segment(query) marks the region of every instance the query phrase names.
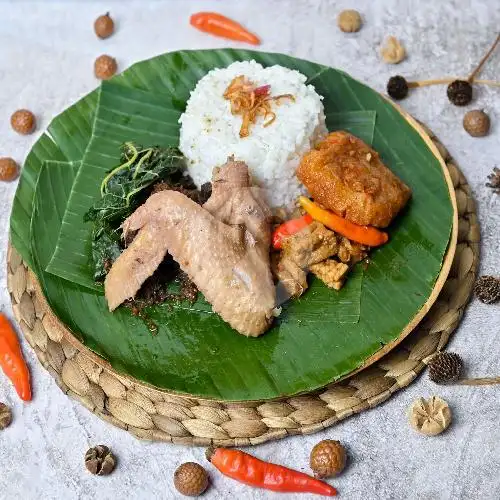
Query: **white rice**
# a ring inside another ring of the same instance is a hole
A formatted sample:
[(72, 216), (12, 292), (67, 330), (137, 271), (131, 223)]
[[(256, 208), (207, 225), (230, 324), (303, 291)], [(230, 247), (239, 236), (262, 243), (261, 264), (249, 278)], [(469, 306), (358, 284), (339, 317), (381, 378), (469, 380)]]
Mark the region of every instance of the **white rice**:
[[(188, 160), (189, 173), (198, 187), (211, 180), (213, 167), (223, 165), (229, 156), (234, 155), (236, 160), (245, 161), (250, 169), (254, 183), (264, 188), (269, 204), (274, 207), (290, 207), (299, 195), (303, 193), (303, 188), (295, 174), (302, 155), (311, 148), (326, 131), (324, 111), (322, 100), (312, 85), (305, 85), (306, 77), (300, 73), (277, 65), (265, 68), (254, 61), (236, 62), (225, 68), (212, 70), (200, 80), (191, 95), (185, 112), (181, 117), (180, 148)], [(239, 135), (242, 119), (242, 115), (231, 115), (230, 102), (223, 97), (224, 92), (234, 77), (244, 75), (258, 86), (270, 84), (270, 95), (291, 94), (295, 97), (295, 103), (287, 99), (280, 100), (280, 104), (272, 103), (272, 109), (276, 114), (276, 119), (269, 127), (263, 128), (263, 118), (259, 117), (255, 124), (251, 124), (249, 137), (241, 139)]]

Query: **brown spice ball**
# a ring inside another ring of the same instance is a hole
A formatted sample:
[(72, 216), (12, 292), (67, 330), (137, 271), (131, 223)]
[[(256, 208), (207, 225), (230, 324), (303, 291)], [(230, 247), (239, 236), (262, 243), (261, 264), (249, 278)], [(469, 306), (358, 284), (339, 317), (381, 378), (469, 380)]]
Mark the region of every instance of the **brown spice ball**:
[(355, 10), (344, 10), (338, 15), (337, 20), (337, 24), (341, 31), (349, 33), (352, 32), (356, 32), (360, 30), (362, 24), (362, 20), (360, 14)]
[(94, 71), (95, 75), (98, 79), (105, 80), (110, 79), (117, 71), (117, 65), (116, 60), (112, 57), (108, 55), (100, 55), (96, 60), (94, 64)]
[(114, 32), (114, 20), (110, 17), (109, 12), (104, 15), (99, 16), (94, 23), (94, 30), (96, 34), (99, 38), (104, 39), (110, 37)]
[(30, 111), (25, 109), (21, 109), (14, 112), (11, 117), (11, 125), (14, 130), (20, 134), (25, 135), (31, 134), (35, 130), (36, 124), (36, 120), (34, 114)]
[(340, 442), (333, 440), (323, 440), (314, 446), (310, 455), (310, 466), (314, 473), (314, 476), (321, 479), (339, 475), (345, 467), (347, 457), (345, 449)]
[(14, 180), (18, 177), (19, 173), (19, 167), (17, 163), (11, 158), (5, 157), (0, 159), (0, 181), (10, 182)]
[(209, 482), (208, 474), (202, 466), (193, 462), (187, 462), (178, 467), (174, 474), (174, 484), (176, 488), (182, 495), (195, 497), (202, 494), (207, 489)]
[(468, 81), (462, 80), (456, 80), (448, 85), (447, 90), (447, 95), (451, 103), (457, 106), (464, 106), (470, 103), (473, 97), (473, 90), (472, 86)]
[(490, 118), (484, 111), (480, 110), (471, 110), (464, 115), (463, 124), (464, 129), (473, 137), (482, 137), (486, 136), (489, 132), (490, 128)]

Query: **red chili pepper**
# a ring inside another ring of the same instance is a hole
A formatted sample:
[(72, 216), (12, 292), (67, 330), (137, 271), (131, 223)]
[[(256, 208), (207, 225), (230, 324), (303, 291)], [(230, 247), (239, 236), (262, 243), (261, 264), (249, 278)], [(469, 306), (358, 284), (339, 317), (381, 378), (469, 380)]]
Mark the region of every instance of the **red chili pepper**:
[(335, 488), (306, 474), (278, 465), (262, 461), (240, 450), (221, 448), (207, 449), (207, 458), (217, 469), (225, 475), (250, 486), (257, 487), (279, 492), (299, 492), (312, 493), (327, 496), (334, 496), (338, 493)]
[(201, 31), (212, 34), (216, 36), (227, 38), (233, 40), (245, 42), (255, 45), (260, 45), (260, 40), (258, 37), (247, 30), (240, 24), (220, 14), (211, 12), (200, 12), (191, 16), (190, 20), (190, 24)]
[(12, 382), (20, 398), (25, 401), (30, 401), (32, 397), (31, 392), (30, 379), (29, 370), (23, 357), (19, 342), (16, 334), (10, 323), (4, 314), (0, 312), (0, 366), (6, 375)]
[(308, 214), (296, 219), (292, 219), (278, 226), (275, 230), (272, 238), (273, 248), (277, 249), (281, 249), (283, 240), (305, 228), (313, 222), (313, 216)]
[(271, 87), (272, 86), (268, 84), (256, 88), (254, 91), (255, 95), (267, 95), (269, 92)]

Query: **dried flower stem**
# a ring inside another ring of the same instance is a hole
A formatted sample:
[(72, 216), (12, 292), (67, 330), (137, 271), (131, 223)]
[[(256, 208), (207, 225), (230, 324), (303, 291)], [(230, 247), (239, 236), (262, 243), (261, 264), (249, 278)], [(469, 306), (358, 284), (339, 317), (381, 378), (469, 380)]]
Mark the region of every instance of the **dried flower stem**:
[[(461, 78), (445, 78), (441, 79), (434, 79), (419, 81), (408, 82), (408, 88), (414, 88), (426, 86), (445, 84), (451, 83), (457, 80), (461, 80)], [(474, 79), (472, 83), (477, 84), (481, 84), (491, 86), (496, 86), (500, 87), (500, 82), (495, 81), (491, 80), (478, 80)]]
[(473, 82), (476, 75), (480, 72), (482, 68), (485, 63), (497, 46), (500, 41), (500, 34), (499, 32), (495, 41), (489, 50), (481, 60), (477, 66), (469, 76), (467, 80), (470, 84), (471, 83)]
[(490, 378), (476, 378), (466, 379), (460, 380), (455, 383), (458, 385), (491, 385), (500, 384), (500, 377), (492, 377)]

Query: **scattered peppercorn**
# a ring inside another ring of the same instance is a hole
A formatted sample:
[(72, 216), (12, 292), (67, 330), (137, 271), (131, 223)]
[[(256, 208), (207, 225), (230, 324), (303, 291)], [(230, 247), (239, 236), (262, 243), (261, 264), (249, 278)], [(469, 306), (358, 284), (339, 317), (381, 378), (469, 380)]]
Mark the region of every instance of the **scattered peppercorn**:
[(493, 276), (484, 275), (480, 277), (476, 282), (474, 286), (474, 291), (479, 300), (486, 304), (490, 304), (495, 302), (500, 299), (500, 279)]
[(176, 488), (182, 495), (195, 497), (202, 494), (207, 489), (209, 482), (208, 474), (202, 466), (193, 462), (188, 462), (179, 466), (174, 473), (174, 484)]
[(338, 15), (337, 20), (337, 24), (341, 31), (346, 32), (356, 32), (360, 30), (362, 24), (362, 20), (360, 14), (355, 10), (344, 10)]
[(16, 179), (19, 173), (19, 169), (18, 164), (11, 158), (5, 157), (0, 159), (0, 181), (10, 182)]
[(492, 188), (494, 193), (499, 194), (500, 194), (500, 170), (498, 167), (494, 167), (492, 173), (488, 175), (488, 180), (490, 181), (486, 183), (486, 187)]
[(100, 55), (96, 60), (94, 64), (94, 71), (95, 75), (98, 79), (105, 80), (109, 79), (114, 76), (117, 71), (117, 65), (116, 60), (112, 57), (108, 55)]
[(456, 80), (448, 85), (447, 90), (447, 95), (450, 101), (454, 104), (458, 106), (464, 106), (470, 103), (472, 99), (473, 93), (472, 85), (468, 81), (462, 80)]
[(440, 384), (455, 381), (459, 379), (462, 371), (463, 363), (461, 358), (458, 354), (450, 352), (441, 352), (434, 356), (429, 363), (429, 378), (436, 383)]
[(114, 32), (114, 20), (110, 17), (109, 12), (104, 15), (99, 16), (94, 23), (94, 30), (96, 34), (99, 38), (104, 39), (110, 37)]
[(409, 88), (406, 79), (399, 75), (397, 75), (390, 78), (387, 84), (387, 94), (394, 99), (399, 100), (403, 99), (407, 96)]
[(389, 36), (386, 41), (384, 46), (381, 49), (381, 54), (382, 58), (386, 63), (391, 64), (397, 64), (404, 60), (406, 56), (406, 50), (398, 39), (393, 36)]
[(9, 407), (3, 403), (0, 403), (0, 430), (4, 430), (6, 428), (11, 424), (12, 420), (12, 413)]
[(35, 130), (36, 124), (36, 120), (34, 114), (30, 111), (25, 109), (21, 109), (14, 112), (11, 117), (11, 125), (14, 130), (20, 134), (25, 135), (31, 134)]
[(464, 128), (471, 136), (476, 137), (482, 137), (486, 136), (489, 132), (490, 128), (490, 118), (484, 111), (480, 110), (472, 110), (467, 112), (464, 116), (463, 123)]
[(339, 475), (345, 467), (347, 458), (345, 449), (340, 442), (333, 440), (323, 440), (314, 446), (310, 455), (310, 466), (314, 473), (314, 476), (321, 479)]
[(116, 463), (116, 459), (107, 446), (103, 445), (99, 445), (89, 449), (85, 455), (85, 465), (89, 472), (96, 475), (108, 475), (114, 470)]

